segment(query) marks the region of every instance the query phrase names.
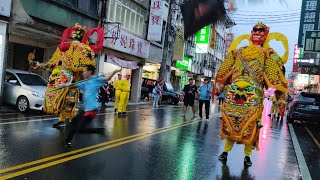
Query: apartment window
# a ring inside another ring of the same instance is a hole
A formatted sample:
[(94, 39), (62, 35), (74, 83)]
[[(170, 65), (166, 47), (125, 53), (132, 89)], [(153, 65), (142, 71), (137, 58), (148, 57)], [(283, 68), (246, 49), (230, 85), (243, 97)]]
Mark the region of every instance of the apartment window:
[(133, 2), (126, 0), (109, 0), (108, 20), (113, 22), (117, 22), (121, 23), (121, 27), (129, 31), (139, 35), (143, 37), (143, 31), (145, 24), (144, 14), (145, 10)]
[(78, 9), (89, 14), (93, 15), (97, 15), (98, 13), (98, 0), (54, 0), (61, 3), (67, 6), (71, 7), (75, 9)]

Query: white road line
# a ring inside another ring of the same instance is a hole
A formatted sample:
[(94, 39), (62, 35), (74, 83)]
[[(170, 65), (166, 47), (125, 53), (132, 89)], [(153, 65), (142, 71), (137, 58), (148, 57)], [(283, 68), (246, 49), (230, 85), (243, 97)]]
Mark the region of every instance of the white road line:
[(305, 180), (312, 180), (308, 167), (303, 154), (300, 147), (299, 143), (293, 128), (292, 124), (289, 124), (289, 129), (291, 136), (295, 151), (298, 162), (299, 167), (302, 179)]
[[(8, 122), (0, 123), (0, 125), (13, 124), (26, 123), (31, 122), (44, 121), (57, 120), (58, 118), (59, 117), (55, 117), (53, 118), (46, 118), (42, 119), (28, 120), (22, 121)], [(104, 113), (99, 113), (96, 115), (112, 114), (116, 114), (113, 112), (108, 112)], [(145, 109), (136, 109), (138, 110), (126, 111), (129, 112), (134, 112), (143, 110)], [(173, 108), (173, 107), (168, 107), (164, 108), (156, 108), (159, 109), (164, 109)], [(31, 118), (33, 117), (28, 117)], [(175, 106), (174, 109), (175, 108), (176, 108)], [(1, 122), (1, 118), (0, 120)]]

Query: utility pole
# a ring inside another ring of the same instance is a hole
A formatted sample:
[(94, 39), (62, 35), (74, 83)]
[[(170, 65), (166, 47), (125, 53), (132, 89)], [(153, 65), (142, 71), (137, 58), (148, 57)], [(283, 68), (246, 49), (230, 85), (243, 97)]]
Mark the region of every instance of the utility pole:
[(106, 19), (107, 7), (107, 0), (101, 0), (101, 12), (99, 22), (99, 26), (103, 28), (105, 17)]
[[(104, 24), (107, 12), (107, 4), (108, 0), (101, 0), (101, 8), (99, 21), (98, 26), (99, 26), (104, 29)], [(95, 72), (99, 73), (100, 69), (100, 65), (101, 67), (104, 61), (105, 57), (106, 56), (102, 53), (104, 52), (102, 50), (99, 54), (98, 52), (96, 64), (97, 68), (96, 66), (97, 71)]]
[[(160, 79), (161, 77), (164, 81), (165, 83), (167, 80), (167, 64), (166, 64), (169, 57), (169, 52), (168, 54), (169, 48), (169, 43), (172, 43), (170, 42), (169, 41), (169, 37), (171, 33), (172, 10), (172, 0), (170, 0), (169, 1), (169, 5), (168, 20), (166, 24), (165, 31), (165, 36), (163, 50), (163, 54), (160, 69)], [(173, 0), (174, 2), (176, 0)]]

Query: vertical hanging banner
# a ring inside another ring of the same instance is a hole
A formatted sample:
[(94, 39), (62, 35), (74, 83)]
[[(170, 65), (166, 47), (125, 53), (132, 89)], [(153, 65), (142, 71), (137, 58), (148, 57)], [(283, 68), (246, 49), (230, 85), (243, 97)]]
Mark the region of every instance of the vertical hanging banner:
[(208, 25), (204, 27), (197, 32), (196, 39), (196, 45), (197, 43), (196, 49), (196, 53), (207, 53), (208, 51), (209, 40), (210, 34), (210, 30), (211, 26), (209, 25)]
[(211, 49), (214, 49), (215, 45), (216, 37), (216, 25), (214, 24), (213, 23), (211, 31), (210, 46)]
[(152, 41), (161, 41), (162, 34), (163, 18), (163, 14), (164, 4), (163, 0), (151, 0), (150, 11), (149, 22), (148, 31), (147, 40)]
[(182, 26), (180, 26), (178, 31), (176, 31), (175, 41), (174, 46), (174, 51), (173, 58), (171, 59), (176, 60), (181, 60), (183, 58), (184, 54), (184, 37), (183, 39), (184, 31), (184, 27)]
[(293, 72), (299, 72), (298, 66), (297, 59), (300, 58), (300, 47), (299, 49), (298, 44), (295, 44), (294, 51), (293, 66)]

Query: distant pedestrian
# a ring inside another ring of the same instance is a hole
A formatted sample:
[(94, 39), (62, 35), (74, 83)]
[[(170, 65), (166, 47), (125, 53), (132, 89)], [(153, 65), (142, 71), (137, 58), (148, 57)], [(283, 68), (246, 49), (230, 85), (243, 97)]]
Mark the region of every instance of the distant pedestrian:
[(161, 88), (158, 81), (157, 83), (156, 81), (156, 85), (154, 86), (153, 93), (152, 92), (154, 100), (153, 101), (153, 106), (154, 108), (159, 107), (159, 101), (161, 94)]
[(101, 103), (102, 107), (106, 107), (106, 103), (108, 103), (108, 92), (109, 94), (108, 89), (108, 83), (107, 83), (103, 85), (102, 85), (99, 90), (101, 98)]
[(199, 115), (201, 120), (202, 118), (202, 114), (203, 104), (205, 104), (206, 120), (207, 121), (209, 121), (210, 102), (211, 96), (212, 87), (209, 83), (208, 85), (208, 79), (204, 79), (203, 85), (201, 87), (200, 85), (199, 92), (200, 96), (199, 97)]
[(116, 72), (116, 71), (109, 75), (105, 77), (101, 76), (95, 76), (95, 67), (91, 65), (88, 65), (83, 72), (83, 77), (87, 80), (75, 85), (84, 92), (83, 101), (83, 109), (79, 110), (78, 114), (77, 114), (65, 128), (65, 135), (64, 144), (67, 146), (71, 146), (71, 142), (75, 133), (78, 131), (85, 132), (94, 133), (98, 133), (104, 129), (94, 128), (84, 128), (95, 118), (97, 114), (99, 104), (96, 98), (98, 94), (98, 91), (101, 85), (105, 84), (107, 80), (111, 79), (111, 78)]
[(219, 102), (219, 106), (223, 104), (224, 100), (225, 93), (223, 92), (222, 91), (218, 98)]
[(196, 111), (194, 103), (196, 94), (197, 92), (197, 88), (193, 83), (193, 78), (190, 78), (189, 80), (189, 84), (185, 85), (183, 89), (184, 103), (184, 112), (183, 117), (185, 117), (187, 111), (189, 106), (192, 107), (193, 116), (195, 117), (195, 111)]
[(153, 91), (155, 86), (156, 85), (153, 84), (149, 85), (148, 90), (149, 88), (149, 101), (152, 102), (153, 100)]

